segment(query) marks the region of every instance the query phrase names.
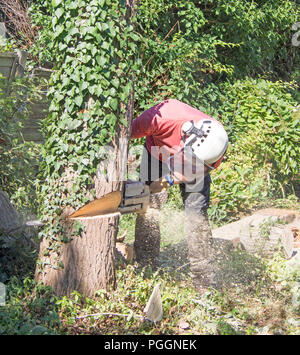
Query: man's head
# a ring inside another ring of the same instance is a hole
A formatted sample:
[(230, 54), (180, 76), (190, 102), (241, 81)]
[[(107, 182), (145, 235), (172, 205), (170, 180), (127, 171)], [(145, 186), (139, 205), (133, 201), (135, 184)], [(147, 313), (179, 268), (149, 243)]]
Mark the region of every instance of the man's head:
[(184, 149), (189, 148), (189, 152), (190, 156), (195, 158), (203, 163), (207, 168), (211, 170), (217, 167), (220, 163), (227, 149), (228, 143), (228, 136), (224, 128), (218, 121), (206, 119), (207, 120), (201, 120), (197, 122), (191, 121), (185, 122), (182, 127)]
[(207, 119), (196, 122), (190, 121), (183, 124), (182, 129), (182, 135), (183, 147), (180, 151), (169, 158), (168, 163), (169, 169), (177, 179), (187, 183), (194, 181), (200, 182), (208, 173), (219, 165), (226, 151), (228, 144), (228, 136), (222, 125), (216, 121)]

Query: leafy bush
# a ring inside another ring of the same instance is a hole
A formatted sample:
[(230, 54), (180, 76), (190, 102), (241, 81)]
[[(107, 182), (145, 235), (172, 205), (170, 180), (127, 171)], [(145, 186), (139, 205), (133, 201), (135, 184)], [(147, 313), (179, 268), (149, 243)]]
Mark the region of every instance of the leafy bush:
[(213, 93), (211, 83), (217, 84), (225, 78), (243, 78), (248, 75), (255, 77), (262, 73), (273, 78), (289, 78), (299, 65), (299, 60), (296, 47), (291, 46), (292, 26), (296, 21), (299, 8), (294, 1), (286, 0), (277, 0), (272, 2), (239, 0), (180, 1), (176, 0), (149, 0), (138, 3), (138, 29), (143, 39), (140, 48), (140, 56), (143, 63), (142, 73), (136, 83), (137, 107), (143, 110), (155, 101), (160, 101), (165, 98), (174, 97), (200, 109), (209, 109), (202, 98), (203, 91), (210, 95)]
[(256, 139), (255, 135), (258, 131), (253, 131), (251, 135), (245, 135), (238, 141), (236, 145), (230, 145), (227, 152), (227, 158), (216, 171), (212, 173), (211, 204), (209, 211), (210, 218), (217, 224), (229, 222), (233, 219), (237, 219), (242, 215), (250, 212), (256, 208), (271, 204), (270, 200), (273, 195), (279, 191), (276, 188), (276, 181), (270, 179), (270, 175), (272, 171), (271, 166), (267, 164), (260, 165), (255, 163), (255, 153), (251, 152), (246, 155), (243, 154), (248, 144), (252, 144), (253, 148), (260, 148), (259, 143)]
[(210, 214), (213, 219), (218, 221), (247, 212), (261, 206), (272, 203), (272, 198), (285, 198), (287, 193), (294, 193), (299, 184), (298, 176), (300, 150), (298, 142), (299, 138), (299, 118), (296, 111), (296, 102), (292, 95), (294, 88), (292, 84), (262, 80), (247, 79), (242, 81), (238, 81), (234, 84), (225, 84), (222, 88), (222, 94), (218, 99), (224, 104), (220, 106), (221, 118), (229, 133), (230, 139), (230, 145), (225, 159), (220, 168), (213, 173), (212, 197), (213, 205), (210, 210)]
[[(298, 142), (299, 138), (299, 120), (295, 114), (297, 103), (292, 95), (295, 90), (295, 84), (280, 82), (272, 82), (261, 79), (257, 80), (247, 79), (242, 81), (238, 81), (234, 84), (225, 85), (222, 89), (223, 94), (221, 98), (224, 104), (220, 108), (222, 115), (222, 120), (229, 132), (231, 143), (238, 143), (241, 134), (251, 134), (251, 130), (256, 130), (256, 141), (251, 145), (250, 141), (243, 153), (248, 154), (256, 152), (256, 159), (254, 163), (258, 165), (265, 161), (272, 164), (276, 177), (285, 176), (289, 177), (293, 174), (297, 174), (299, 170), (299, 156), (300, 150)], [(253, 144), (258, 146), (253, 147)]]
[(299, 5), (297, 2), (288, 0), (275, 0), (271, 2), (262, 0), (251, 1), (245, 0), (210, 0), (205, 2), (205, 8), (203, 11), (208, 21), (208, 32), (225, 42), (229, 41), (237, 44), (232, 47), (218, 48), (218, 57), (221, 62), (227, 65), (232, 65), (234, 69), (234, 75), (243, 78), (248, 75), (255, 76), (262, 73), (267, 73), (274, 78), (284, 78), (288, 80), (290, 74), (296, 69), (299, 64), (299, 58), (297, 54), (298, 48), (291, 46), (292, 30), (293, 24), (298, 21), (299, 11)]
[(211, 80), (213, 74), (232, 73), (232, 67), (222, 64), (219, 60), (217, 53), (217, 46), (225, 47), (234, 45), (223, 41), (211, 34), (206, 29), (207, 19), (202, 12), (203, 4), (195, 1), (169, 1), (162, 0), (156, 1), (139, 2), (138, 10), (138, 29), (143, 39), (139, 54), (143, 63), (140, 77), (136, 84), (136, 97), (138, 109), (142, 110), (155, 102), (171, 97), (175, 97), (199, 108), (199, 95), (205, 84)]
[(21, 131), (24, 120), (28, 119), (29, 115), (29, 105), (32, 100), (39, 98), (38, 90), (36, 86), (36, 82), (31, 81), (27, 77), (14, 81), (8, 88), (5, 78), (1, 77), (0, 80), (0, 189), (8, 194), (10, 198), (16, 206), (21, 209), (30, 209), (33, 214), (36, 210), (35, 185), (35, 178), (39, 161), (39, 147), (34, 143), (24, 141)]
[(13, 277), (7, 286), (6, 291), (6, 307), (0, 307), (0, 334), (11, 335), (37, 335), (56, 334), (56, 329), (60, 324), (60, 320), (54, 303), (55, 297), (51, 289), (50, 288), (40, 284), (36, 284), (33, 280), (27, 277), (22, 281), (15, 277)]

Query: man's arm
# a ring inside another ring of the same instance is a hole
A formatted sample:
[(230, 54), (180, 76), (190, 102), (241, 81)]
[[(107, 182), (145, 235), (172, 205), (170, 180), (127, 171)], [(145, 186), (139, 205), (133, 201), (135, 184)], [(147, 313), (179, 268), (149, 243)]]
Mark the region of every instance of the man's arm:
[(158, 193), (167, 190), (167, 189), (175, 184), (179, 184), (183, 182), (179, 180), (170, 174), (167, 175), (155, 181), (150, 184), (150, 193)]

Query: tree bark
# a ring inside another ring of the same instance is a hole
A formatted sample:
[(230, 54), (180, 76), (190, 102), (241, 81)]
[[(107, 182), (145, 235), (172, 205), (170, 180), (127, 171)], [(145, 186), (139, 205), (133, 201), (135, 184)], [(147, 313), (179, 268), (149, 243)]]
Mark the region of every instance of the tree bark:
[[(60, 265), (64, 267), (53, 268), (53, 263), (55, 263), (55, 253), (49, 253), (49, 241), (44, 239), (41, 244), (39, 259), (43, 261), (43, 266), (42, 270), (37, 266), (35, 277), (36, 281), (41, 281), (45, 284), (51, 286), (58, 296), (70, 295), (75, 290), (89, 297), (93, 297), (96, 291), (100, 289), (112, 290), (116, 288), (115, 252), (116, 244), (116, 240), (120, 213), (115, 213), (104, 217), (94, 216), (96, 217), (77, 218), (78, 222), (84, 227), (84, 231), (72, 238), (72, 242), (62, 243), (59, 252)], [(119, 125), (111, 146), (113, 153), (105, 162), (106, 176), (100, 169), (94, 178), (95, 198), (99, 199), (106, 194), (115, 191), (122, 191), (124, 184), (124, 172), (126, 171), (128, 146), (131, 132), (131, 124), (133, 113), (133, 97), (134, 87), (128, 99), (125, 118), (128, 126)], [(63, 211), (65, 228), (68, 230), (70, 235), (74, 230), (74, 220), (67, 218), (75, 211), (71, 208)], [(64, 184), (66, 186), (74, 181), (74, 173), (70, 172), (69, 176)], [(134, 1), (130, 1), (130, 5), (134, 6)], [(127, 16), (132, 13), (129, 10)]]
[[(82, 294), (91, 297), (95, 296), (95, 292), (100, 289), (110, 290), (116, 288), (116, 282), (114, 262), (115, 255), (114, 252), (117, 229), (118, 215), (114, 214), (107, 218), (102, 218), (95, 217), (79, 219), (80, 223), (85, 227), (85, 231), (81, 235), (76, 237), (69, 243), (62, 244), (61, 249), (61, 261), (65, 267), (55, 269), (49, 266), (46, 268), (46, 272), (41, 273), (36, 270), (36, 280), (48, 285), (52, 287), (55, 293), (60, 296), (66, 295), (68, 296), (75, 290)], [(47, 249), (47, 240), (43, 240), (41, 247), (41, 254)], [(49, 264), (54, 261), (49, 256)]]
[[(41, 242), (39, 258), (44, 262), (43, 272), (37, 265), (35, 276), (36, 281), (40, 281), (47, 285), (51, 286), (56, 294), (60, 296), (69, 295), (75, 290), (90, 297), (94, 296), (96, 291), (100, 289), (112, 290), (116, 288), (115, 251), (119, 219), (120, 213), (115, 213), (104, 217), (100, 216), (81, 218), (75, 219), (84, 227), (84, 231), (77, 236), (73, 237), (71, 242), (63, 243), (59, 252), (60, 256), (60, 262), (63, 267), (53, 268), (52, 265), (55, 264), (55, 256), (47, 253), (49, 245), (49, 241), (45, 239)], [(101, 173), (94, 177), (95, 190), (97, 199), (113, 191), (122, 191), (124, 183), (122, 173), (126, 169), (127, 159), (128, 144), (130, 136), (131, 122), (133, 113), (133, 91), (128, 102), (126, 118), (128, 123), (127, 127), (120, 126), (113, 142), (114, 152), (111, 157), (106, 162), (107, 173), (106, 177)], [(74, 220), (66, 218), (74, 212), (73, 208), (64, 211), (65, 218), (64, 222), (66, 230), (71, 234), (74, 228)], [(66, 184), (71, 183), (73, 174), (71, 173)]]

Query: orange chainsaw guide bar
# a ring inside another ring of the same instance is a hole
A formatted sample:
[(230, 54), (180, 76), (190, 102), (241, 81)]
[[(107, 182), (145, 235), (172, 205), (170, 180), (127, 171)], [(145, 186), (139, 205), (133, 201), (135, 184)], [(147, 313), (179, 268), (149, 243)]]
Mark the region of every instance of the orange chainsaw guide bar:
[(119, 191), (116, 191), (109, 193), (106, 195), (89, 203), (78, 210), (68, 217), (71, 218), (88, 217), (101, 215), (113, 213), (117, 212), (122, 199), (122, 193)]

